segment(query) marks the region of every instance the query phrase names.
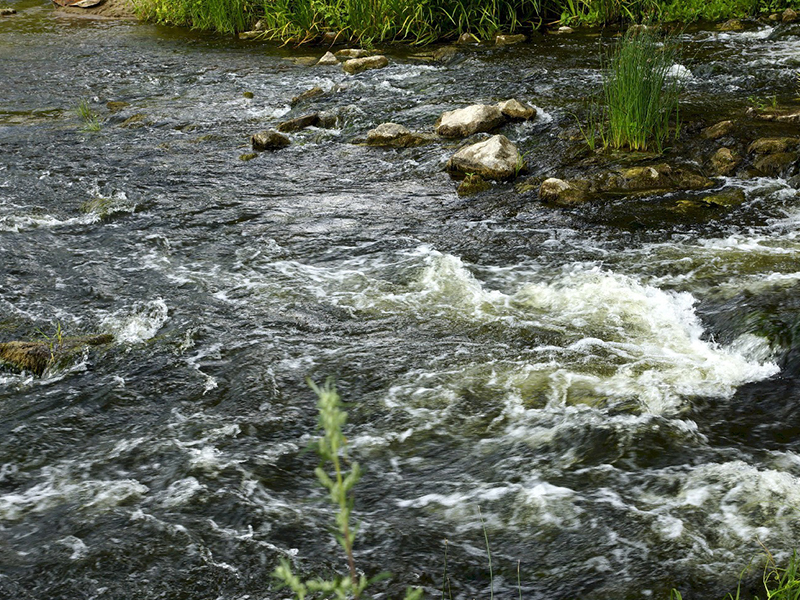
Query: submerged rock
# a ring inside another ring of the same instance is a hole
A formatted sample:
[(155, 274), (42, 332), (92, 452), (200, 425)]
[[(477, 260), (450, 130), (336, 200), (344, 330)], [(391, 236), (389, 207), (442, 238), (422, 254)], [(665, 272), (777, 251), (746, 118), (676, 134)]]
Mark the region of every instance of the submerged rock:
[(495, 44), (499, 46), (508, 45), (512, 45), (521, 43), (526, 40), (526, 36), (522, 34), (507, 34), (505, 35), (497, 35), (495, 39)]
[(356, 74), (367, 70), (383, 68), (389, 65), (388, 60), (384, 55), (377, 55), (364, 58), (355, 58), (348, 60), (343, 63), (343, 67), (344, 71), (350, 74)]
[(318, 113), (311, 113), (280, 123), (277, 128), (279, 132), (292, 132), (318, 125), (320, 118)]
[(9, 7), (2, 7), (4, 8), (0, 8), (0, 16), (8, 16), (16, 14), (18, 12), (14, 9)]
[(384, 123), (369, 131), (367, 135), (366, 144), (372, 146), (402, 148), (417, 146), (429, 143), (434, 140), (432, 136), (413, 132), (401, 125), (394, 123)]
[(516, 146), (503, 135), (495, 135), (487, 140), (466, 146), (457, 151), (447, 164), (448, 171), (467, 174), (474, 173), (486, 179), (504, 180), (515, 177), (525, 166), (524, 161)]
[(320, 86), (315, 86), (315, 87), (305, 91), (298, 95), (292, 98), (290, 104), (293, 107), (301, 103), (318, 97), (324, 95), (324, 91)]
[(75, 357), (89, 347), (109, 344), (113, 342), (113, 336), (105, 334), (103, 335), (65, 338), (55, 340), (35, 341), (31, 342), (19, 341), (0, 343), (0, 362), (13, 369), (30, 372), (38, 376), (42, 375), (48, 367), (62, 365)]
[(249, 99), (253, 99), (254, 97), (254, 93), (250, 91), (246, 91), (242, 94), (244, 98)]
[(515, 99), (511, 99), (498, 103), (497, 106), (502, 114), (509, 119), (514, 120), (528, 120), (533, 119), (536, 115), (536, 109), (532, 106), (526, 103), (518, 101)]
[(506, 123), (506, 118), (498, 107), (494, 105), (477, 104), (460, 109), (443, 113), (435, 125), (436, 133), (444, 137), (466, 137), (475, 133), (488, 132)]
[(291, 142), (290, 142), (289, 138), (273, 130), (272, 130), (255, 133), (251, 138), (252, 148), (257, 151), (276, 150), (289, 146)]
[(339, 64), (339, 60), (336, 57), (332, 52), (328, 51), (319, 60), (316, 64), (320, 66), (334, 66)]
[(473, 173), (466, 176), (459, 185), (457, 189), (457, 193), (459, 197), (466, 197), (491, 189), (491, 183), (485, 180), (481, 175)]
[(733, 122), (729, 120), (724, 120), (703, 130), (702, 133), (703, 137), (707, 139), (715, 140), (730, 134), (735, 128)]
[(242, 162), (247, 162), (254, 159), (258, 157), (258, 153), (254, 152), (250, 152), (248, 153), (244, 153), (239, 156), (239, 160), (244, 161)]

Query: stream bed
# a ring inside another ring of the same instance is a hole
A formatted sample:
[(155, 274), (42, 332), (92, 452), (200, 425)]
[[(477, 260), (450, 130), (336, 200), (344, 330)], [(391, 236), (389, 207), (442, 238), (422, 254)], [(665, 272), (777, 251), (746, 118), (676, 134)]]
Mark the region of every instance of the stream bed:
[[(333, 377), (347, 406), (349, 452), (366, 471), (355, 491), (356, 566), (370, 576), (389, 570), (393, 577), (374, 586), (376, 598), (397, 598), (407, 586), (424, 586), (427, 597), (441, 597), (445, 572), (453, 599), (490, 598), (490, 576), (479, 506), (491, 547), (494, 598), (552, 599), (666, 598), (674, 586), (690, 599), (716, 599), (735, 589), (742, 571), (764, 546), (784, 563), (800, 539), (800, 199), (787, 178), (718, 178), (717, 186), (742, 190), (744, 203), (698, 217), (664, 209), (670, 196), (607, 199), (568, 209), (551, 208), (507, 182), (462, 199), (443, 168), (457, 141), (393, 151), (350, 143), (385, 120), (428, 131), (442, 111), (515, 97), (538, 107), (536, 120), (502, 129), (526, 155), (532, 177), (558, 175), (578, 153), (576, 117), (600, 88), (600, 58), (612, 34), (541, 35), (518, 47), (465, 47), (448, 63), (424, 60), (417, 48), (385, 48), (390, 67), (351, 76), (336, 68), (309, 67), (296, 57), (323, 55), (324, 49), (282, 47), (145, 24), (58, 16), (45, 2), (17, 0), (17, 14), (0, 21), (0, 342), (113, 333), (116, 342), (41, 376), (0, 370), (0, 597), (33, 600), (111, 599), (230, 600), (286, 598), (270, 575), (282, 557), (307, 576), (346, 572), (345, 558), (330, 533), (334, 514), (315, 478), (316, 397), (305, 382)], [(743, 111), (756, 98), (794, 99), (800, 58), (800, 25), (750, 24), (740, 33), (693, 28), (681, 34), (685, 51), (684, 119), (713, 123)], [(242, 162), (250, 135), (310, 109), (336, 111), (338, 127), (297, 132), (289, 148)], [(100, 131), (89, 131), (75, 112), (82, 100), (98, 115)], [(327, 93), (292, 110), (291, 98), (316, 85)]]

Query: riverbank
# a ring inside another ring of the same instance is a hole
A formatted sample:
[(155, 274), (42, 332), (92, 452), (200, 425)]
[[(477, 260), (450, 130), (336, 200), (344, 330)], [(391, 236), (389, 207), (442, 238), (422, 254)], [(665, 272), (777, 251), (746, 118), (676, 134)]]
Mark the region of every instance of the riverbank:
[(677, 22), (688, 23), (699, 20), (718, 21), (729, 19), (757, 18), (781, 20), (784, 10), (800, 8), (800, 0), (774, 0), (758, 3), (747, 0), (688, 1), (592, 0), (580, 3), (569, 0), (497, 0), (488, 4), (483, 0), (432, 0), (424, 3), (413, 0), (316, 0), (297, 4), (291, 0), (137, 0), (137, 13), (146, 20), (226, 33), (254, 32), (251, 36), (298, 44), (319, 41), (329, 43), (335, 40), (369, 44), (392, 41), (422, 44), (455, 39), (468, 33), (483, 41), (494, 39), (498, 34), (509, 33), (528, 34), (556, 26), (599, 26), (636, 22)]

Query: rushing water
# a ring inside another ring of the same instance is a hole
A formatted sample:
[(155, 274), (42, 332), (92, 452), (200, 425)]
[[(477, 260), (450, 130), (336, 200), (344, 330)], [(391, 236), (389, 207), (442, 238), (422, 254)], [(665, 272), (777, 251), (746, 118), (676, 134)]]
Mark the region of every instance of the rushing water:
[[(453, 599), (489, 598), (489, 577), (479, 507), (490, 539), (496, 598), (513, 598), (527, 598), (662, 598), (676, 585), (692, 598), (717, 598), (731, 590), (762, 542), (782, 561), (800, 539), (799, 270), (800, 206), (794, 189), (783, 179), (719, 180), (746, 193), (746, 203), (711, 219), (689, 219), (662, 209), (660, 198), (611, 200), (571, 210), (548, 209), (506, 183), (472, 199), (459, 199), (442, 167), (452, 143), (388, 152), (349, 143), (383, 120), (427, 129), (444, 109), (518, 96), (539, 106), (537, 120), (504, 130), (527, 154), (534, 175), (557, 174), (575, 150), (573, 113), (599, 85), (599, 37), (542, 37), (522, 47), (464, 49), (450, 65), (422, 61), (409, 50), (390, 50), (391, 66), (354, 77), (291, 60), (319, 49), (292, 50), (140, 24), (58, 17), (41, 2), (20, 0), (17, 14), (0, 22), (0, 341), (51, 336), (58, 324), (66, 334), (114, 333), (117, 343), (40, 378), (0, 371), (0, 597), (27, 599), (282, 599), (269, 574), (282, 556), (308, 575), (344, 571), (343, 555), (329, 534), (333, 514), (313, 476), (316, 399), (303, 380), (334, 376), (349, 407), (348, 440), (367, 473), (356, 489), (357, 563), (368, 575), (391, 570), (394, 580), (376, 585), (381, 597), (396, 597), (408, 584), (440, 596), (446, 554)], [(687, 113), (742, 110), (748, 96), (792, 97), (800, 53), (800, 28), (761, 25), (740, 33), (687, 32)], [(310, 107), (339, 111), (340, 129), (300, 131), (289, 149), (240, 162), (250, 134)], [(74, 110), (84, 98), (103, 119), (100, 133), (84, 132)], [(289, 98), (318, 84), (329, 94), (291, 113)], [(128, 102), (120, 113), (108, 113), (106, 101)], [(145, 116), (133, 127), (120, 126), (137, 113)]]

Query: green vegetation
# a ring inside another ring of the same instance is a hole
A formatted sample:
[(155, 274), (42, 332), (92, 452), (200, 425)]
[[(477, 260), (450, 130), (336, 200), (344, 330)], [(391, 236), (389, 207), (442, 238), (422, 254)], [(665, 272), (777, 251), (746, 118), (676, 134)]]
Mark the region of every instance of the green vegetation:
[(590, 107), (587, 126), (581, 130), (589, 146), (594, 150), (600, 141), (603, 148), (625, 148), (636, 151), (644, 151), (655, 148), (660, 153), (669, 135), (673, 116), (676, 135), (679, 124), (679, 94), (681, 87), (679, 76), (671, 71), (680, 59), (679, 47), (670, 37), (662, 41), (648, 29), (632, 28), (626, 34), (609, 60), (603, 76), (603, 107), (594, 102)]
[[(349, 471), (343, 470), (343, 462), (347, 462), (346, 441), (342, 429), (346, 422), (347, 414), (342, 410), (340, 398), (334, 386), (329, 381), (321, 388), (310, 382), (318, 397), (319, 425), (323, 433), (317, 444), (317, 451), (323, 463), (314, 470), (318, 480), (327, 491), (329, 499), (337, 508), (336, 518), (337, 538), (345, 553), (348, 566), (348, 575), (328, 580), (317, 578), (303, 582), (294, 573), (288, 560), (284, 559), (272, 574), (294, 593), (297, 600), (303, 600), (309, 594), (344, 600), (349, 597), (358, 600), (371, 581), (363, 575), (359, 577), (356, 570), (353, 549), (356, 532), (350, 521), (353, 504), (352, 490), (362, 474), (357, 462), (351, 462)], [(420, 600), (422, 589), (409, 589), (404, 600)], [(325, 469), (328, 462), (333, 469), (330, 473)]]
[(720, 19), (750, 16), (800, 7), (800, 0), (134, 0), (139, 17), (158, 22), (229, 33), (252, 30), (259, 21), (263, 38), (280, 40), (298, 44), (320, 39), (326, 33), (336, 34), (337, 39), (366, 44), (398, 40), (422, 44), (470, 32), (482, 39), (491, 39), (496, 33), (535, 29), (549, 23), (600, 25), (621, 22), (674, 21), (688, 22), (700, 19)]
[(85, 99), (80, 101), (80, 102), (75, 110), (76, 113), (83, 123), (81, 130), (87, 132), (91, 132), (95, 133), (100, 131), (102, 127), (99, 117), (91, 108), (88, 102)]

